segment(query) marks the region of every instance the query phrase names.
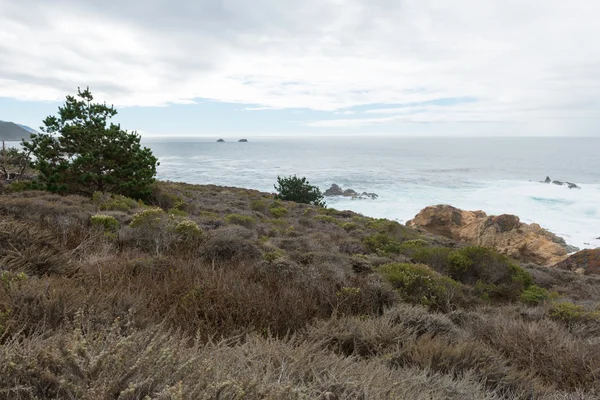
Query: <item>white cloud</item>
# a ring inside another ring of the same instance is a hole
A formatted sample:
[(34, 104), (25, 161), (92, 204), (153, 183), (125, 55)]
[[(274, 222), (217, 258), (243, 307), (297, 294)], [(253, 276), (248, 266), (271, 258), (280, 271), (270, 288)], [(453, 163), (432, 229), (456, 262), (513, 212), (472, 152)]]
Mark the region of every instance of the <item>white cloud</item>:
[(98, 98), (124, 106), (150, 106), (192, 102), (199, 98), (257, 105), (249, 109), (304, 108), (350, 114), (349, 107), (373, 104), (416, 104), (444, 98), (474, 97), (477, 102), (443, 106), (428, 105), (371, 110), (372, 114), (388, 115), (381, 118), (349, 118), (310, 122), (312, 127), (341, 127), (416, 122), (476, 121), (526, 121), (533, 128), (538, 121), (541, 129), (547, 127), (549, 120), (558, 120), (567, 132), (571, 120), (589, 119), (588, 130), (600, 128), (600, 49), (595, 40), (600, 34), (600, 2), (593, 0), (530, 0), (526, 2), (482, 0), (306, 0), (241, 0), (131, 1), (106, 0), (102, 2), (67, 0), (0, 0), (0, 96), (29, 100), (58, 100), (79, 85), (89, 85)]

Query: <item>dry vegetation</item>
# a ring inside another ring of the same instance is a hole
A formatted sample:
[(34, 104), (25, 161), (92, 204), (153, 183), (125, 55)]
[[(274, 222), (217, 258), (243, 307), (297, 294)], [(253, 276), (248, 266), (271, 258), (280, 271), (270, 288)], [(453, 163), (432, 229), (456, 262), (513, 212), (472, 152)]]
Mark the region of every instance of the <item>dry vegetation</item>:
[(354, 213), (274, 200), (271, 195), (243, 189), (158, 182), (150, 206), (123, 197), (97, 194), (92, 199), (7, 188), (0, 196), (0, 399), (547, 399), (596, 399), (600, 397), (600, 279), (532, 266), (521, 266), (487, 249), (461, 246), (443, 239), (424, 235), (391, 221), (370, 219)]

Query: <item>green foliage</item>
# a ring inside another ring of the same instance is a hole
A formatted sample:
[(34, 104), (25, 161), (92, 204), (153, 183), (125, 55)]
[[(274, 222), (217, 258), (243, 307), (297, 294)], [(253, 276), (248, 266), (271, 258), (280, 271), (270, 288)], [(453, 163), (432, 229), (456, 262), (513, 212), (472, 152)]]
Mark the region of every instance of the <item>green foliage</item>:
[(0, 178), (5, 179), (9, 178), (18, 181), (22, 178), (24, 173), (28, 172), (31, 162), (29, 150), (23, 150), (12, 147), (7, 149), (0, 149)]
[(225, 217), (225, 219), (226, 223), (238, 225), (250, 228), (255, 225), (255, 220), (253, 217), (244, 215), (236, 214), (230, 214)]
[(366, 237), (363, 241), (363, 243), (371, 252), (376, 253), (383, 255), (396, 254), (400, 254), (402, 251), (402, 245), (397, 241), (390, 237), (384, 233), (380, 233)]
[(267, 209), (267, 204), (265, 200), (261, 199), (256, 199), (251, 201), (250, 206), (251, 210), (263, 213), (266, 213)]
[(171, 208), (167, 211), (169, 215), (171, 215), (183, 217), (187, 216), (188, 214), (187, 212), (178, 208)]
[(92, 227), (96, 227), (100, 228), (104, 231), (113, 233), (117, 231), (119, 227), (119, 223), (114, 217), (106, 215), (100, 214), (94, 215), (90, 218)]
[(420, 304), (439, 309), (447, 309), (450, 305), (454, 296), (460, 291), (460, 285), (451, 279), (431, 270), (428, 266), (421, 264), (394, 263), (381, 266), (378, 270), (393, 286), (398, 292), (404, 300), (414, 304)]
[(92, 197), (92, 201), (97, 205), (100, 210), (105, 211), (129, 211), (136, 208), (141, 205), (135, 200), (131, 198), (125, 196), (99, 192), (98, 191), (93, 193)]
[(549, 316), (554, 319), (559, 320), (567, 324), (579, 322), (594, 321), (600, 321), (600, 311), (587, 311), (583, 306), (574, 304), (566, 301), (563, 301), (554, 303), (549, 313)]
[(276, 218), (280, 218), (283, 217), (288, 214), (288, 212), (287, 208), (283, 207), (273, 207), (269, 209), (269, 210), (272, 216)]
[(314, 220), (325, 222), (333, 224), (339, 224), (339, 222), (336, 218), (329, 215), (319, 215), (314, 217)]
[(45, 189), (52, 192), (85, 194), (91, 196), (95, 191), (115, 193), (138, 199), (147, 198), (151, 193), (158, 163), (150, 149), (141, 147), (139, 135), (134, 132), (130, 133), (121, 129), (120, 125), (108, 121), (117, 114), (117, 110), (104, 104), (93, 103), (93, 97), (89, 89), (84, 90), (78, 89), (77, 96), (67, 96), (65, 104), (58, 111), (58, 116), (50, 116), (45, 119), (41, 134), (33, 134), (30, 141), (23, 141), (23, 147), (36, 158), (32, 166), (39, 171), (38, 184)]
[(347, 222), (342, 225), (342, 227), (343, 229), (348, 232), (353, 231), (359, 228), (358, 224), (357, 224), (353, 222)]
[(282, 250), (277, 249), (263, 253), (263, 259), (269, 262), (272, 262), (278, 259), (283, 257), (285, 254)]
[(274, 186), (277, 192), (276, 198), (283, 200), (314, 205), (324, 207), (326, 205), (322, 194), (318, 187), (310, 185), (310, 184), (305, 177), (299, 178), (296, 175), (288, 177), (277, 177), (277, 185)]
[(527, 304), (532, 305), (536, 305), (546, 300), (550, 297), (548, 290), (540, 287), (536, 285), (532, 285), (524, 290), (520, 297), (521, 301)]
[(449, 271), (451, 275), (459, 276), (467, 272), (473, 265), (473, 261), (462, 251), (458, 250), (459, 251), (453, 251), (448, 255)]
[(195, 221), (185, 219), (180, 221), (175, 224), (173, 230), (179, 235), (187, 239), (199, 239), (204, 235), (202, 230)]
[(158, 225), (166, 214), (161, 208), (148, 208), (134, 215), (130, 224), (131, 227), (154, 226)]

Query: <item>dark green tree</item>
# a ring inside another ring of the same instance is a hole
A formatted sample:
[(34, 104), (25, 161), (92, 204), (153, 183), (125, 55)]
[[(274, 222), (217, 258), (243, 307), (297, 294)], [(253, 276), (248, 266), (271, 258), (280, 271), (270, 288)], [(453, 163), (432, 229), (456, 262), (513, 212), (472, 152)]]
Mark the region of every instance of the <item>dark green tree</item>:
[(326, 205), (322, 194), (318, 187), (310, 185), (310, 184), (305, 177), (299, 178), (296, 175), (288, 177), (277, 177), (277, 185), (274, 186), (277, 192), (276, 198), (281, 200), (292, 201), (300, 203), (311, 204), (318, 206), (325, 207)]
[(140, 136), (135, 132), (128, 132), (109, 120), (117, 114), (115, 107), (104, 104), (93, 103), (93, 97), (88, 88), (82, 91), (78, 87), (78, 94), (74, 96), (67, 96), (64, 105), (58, 109), (58, 116), (49, 116), (43, 121), (42, 134), (32, 134), (30, 141), (23, 141), (23, 147), (31, 152), (34, 157), (34, 167), (39, 173), (37, 182), (40, 187), (53, 192), (90, 195), (97, 191), (119, 194), (139, 199), (145, 198), (150, 194), (158, 163), (151, 150), (140, 145)]

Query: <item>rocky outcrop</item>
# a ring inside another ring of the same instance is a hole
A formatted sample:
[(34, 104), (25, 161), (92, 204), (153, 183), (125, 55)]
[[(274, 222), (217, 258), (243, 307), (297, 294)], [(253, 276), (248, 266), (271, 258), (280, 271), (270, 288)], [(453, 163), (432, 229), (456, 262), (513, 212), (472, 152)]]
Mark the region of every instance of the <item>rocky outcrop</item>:
[(407, 222), (407, 226), (414, 227), (467, 244), (491, 247), (501, 253), (523, 262), (529, 262), (546, 266), (553, 265), (565, 259), (568, 255), (569, 250), (575, 249), (567, 245), (563, 239), (542, 228), (537, 224), (526, 224), (521, 222), (518, 216), (505, 214), (497, 216), (488, 216), (484, 211), (466, 211), (447, 205), (438, 205), (425, 208), (413, 219)]
[(339, 196), (350, 197), (353, 199), (370, 199), (375, 200), (380, 196), (376, 195), (378, 194), (365, 192), (359, 193), (352, 189), (343, 190), (340, 186), (336, 184), (332, 184), (331, 187), (324, 192), (324, 196)]
[(331, 187), (324, 192), (324, 196), (343, 196), (344, 192), (341, 187), (336, 184), (332, 184)]
[(586, 249), (573, 254), (566, 259), (556, 264), (554, 267), (566, 270), (574, 271), (578, 273), (587, 275), (590, 274), (595, 274), (600, 275), (600, 247), (595, 249)]
[(568, 182), (564, 182), (556, 180), (551, 180), (550, 177), (547, 176), (545, 180), (541, 182), (544, 183), (548, 184), (552, 183), (556, 185), (560, 185), (561, 186), (566, 185), (570, 188), (568, 189), (581, 189), (579, 186), (574, 183)]
[(217, 142), (222, 143), (226, 141), (223, 139), (218, 139)]
[(246, 139), (242, 139), (238, 140), (238, 142), (242, 142), (245, 143), (249, 141)]

